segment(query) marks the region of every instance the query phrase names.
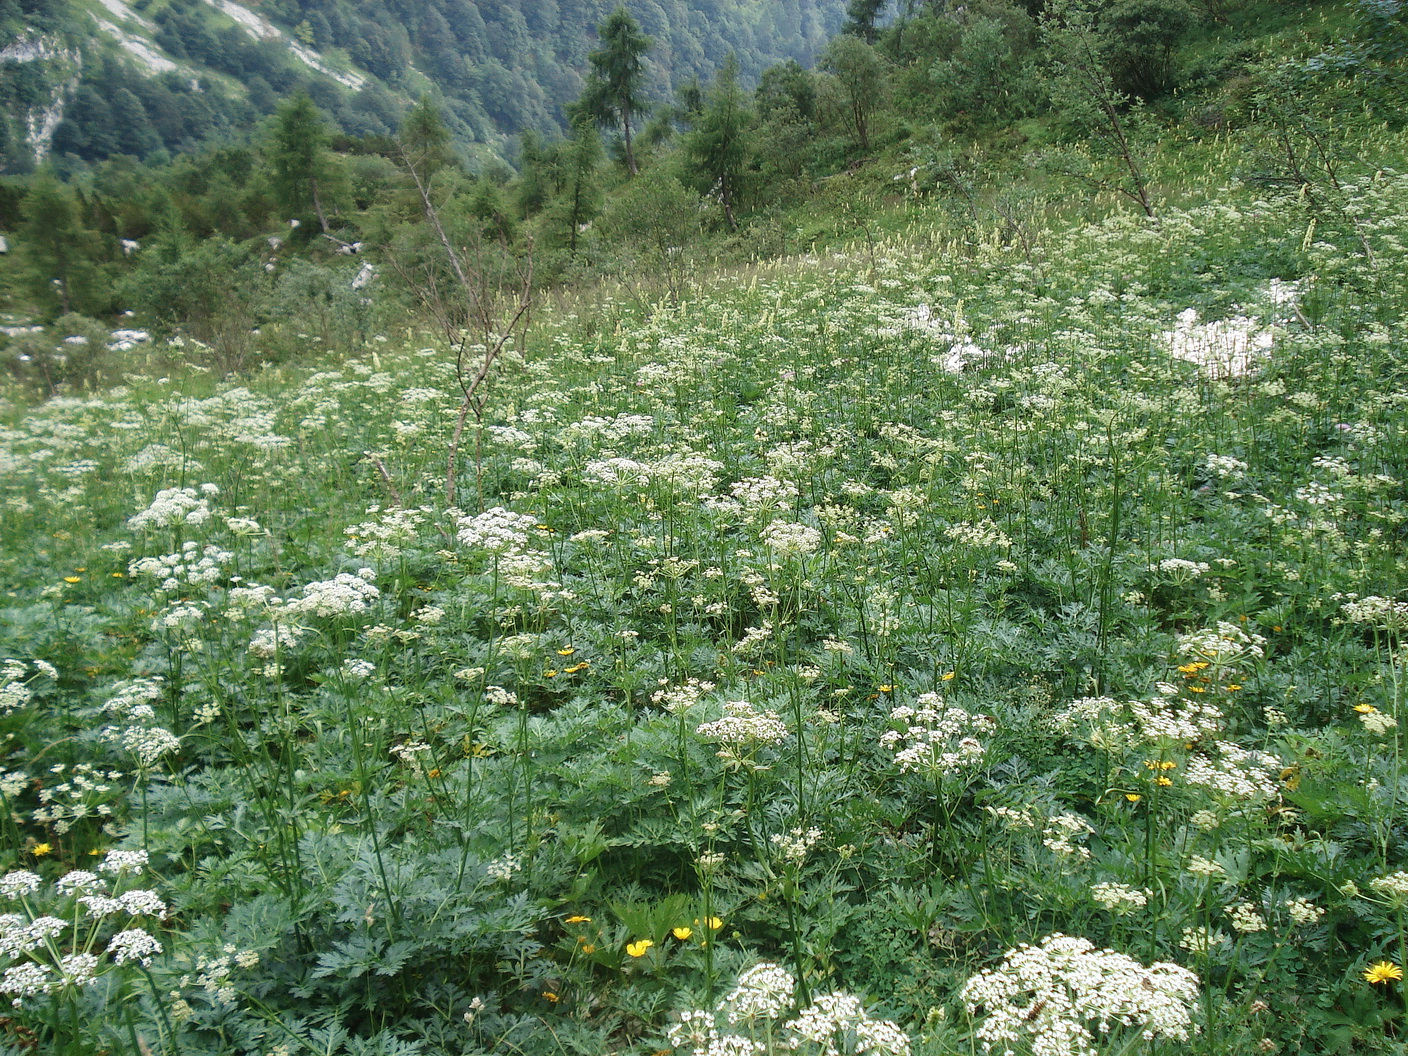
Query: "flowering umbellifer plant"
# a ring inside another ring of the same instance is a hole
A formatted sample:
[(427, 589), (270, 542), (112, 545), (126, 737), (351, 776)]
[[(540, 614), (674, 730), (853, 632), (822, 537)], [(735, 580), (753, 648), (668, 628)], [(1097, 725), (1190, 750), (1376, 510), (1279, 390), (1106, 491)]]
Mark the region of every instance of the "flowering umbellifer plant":
[(0, 979), (0, 992), (12, 1007), (12, 1015), (43, 1031), (49, 1019), (60, 1016), (59, 1005), (98, 985), (107, 975), (134, 970), (143, 972), (164, 948), (150, 930), (167, 912), (166, 904), (154, 891), (131, 886), (131, 880), (142, 874), (147, 858), (146, 851), (110, 850), (95, 872), (74, 869), (49, 885), (33, 872), (18, 869), (0, 878), (0, 928), (0, 955), (4, 969)]
[(858, 997), (839, 991), (820, 995), (804, 1008), (797, 1008), (793, 999), (797, 984), (793, 976), (775, 963), (761, 963), (740, 973), (734, 988), (721, 999), (714, 1010), (685, 1010), (667, 1032), (667, 1039), (675, 1051), (696, 1056), (772, 1056), (776, 1053), (800, 1053), (812, 1056), (910, 1056), (909, 1037), (892, 1021), (870, 1019)]
[(1157, 962), (1147, 967), (1124, 954), (1098, 949), (1087, 939), (1057, 934), (1046, 936), (1037, 947), (1022, 944), (1006, 953), (1001, 966), (983, 971), (965, 983), (961, 996), (970, 1015), (985, 1015), (976, 1033), (984, 1052), (1013, 1056), (1020, 1051), (1036, 1056), (1099, 1056), (1095, 1036), (1116, 1037), (1136, 1030), (1144, 1039), (1167, 1038), (1185, 1042), (1197, 1028), (1190, 1018), (1198, 997), (1198, 976), (1171, 962)]

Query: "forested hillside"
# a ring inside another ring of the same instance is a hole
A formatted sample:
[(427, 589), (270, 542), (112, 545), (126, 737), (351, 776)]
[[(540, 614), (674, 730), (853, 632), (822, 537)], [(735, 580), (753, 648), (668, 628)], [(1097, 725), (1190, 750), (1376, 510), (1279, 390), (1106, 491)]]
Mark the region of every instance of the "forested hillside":
[[(615, 5), (413, 6), (391, 31), (368, 3), (239, 7), (226, 0), (0, 3), (11, 173), (0, 175), (0, 809), (0, 1056), (1404, 1056), (1408, 1035), (1408, 151), (1408, 0), (853, 0), (813, 63), (762, 58), (773, 5)], [(535, 122), (506, 139), (507, 107)]]
[[(393, 133), (408, 102), (428, 92), (436, 99), (455, 138), (491, 156), (522, 129), (561, 130), (564, 104), (580, 95), (596, 26), (614, 5), (610, 0), (523, 0), (514, 4), (482, 0), (278, 0), (242, 6), (230, 0), (45, 0), (5, 0), (0, 6), (0, 158), (7, 171), (25, 171), (44, 155), (89, 162), (119, 154), (145, 158), (159, 151), (186, 151), (213, 136), (248, 130), (291, 92), (304, 89), (351, 135)], [(641, 0), (634, 13), (654, 42), (646, 64), (648, 88), (663, 98), (694, 78), (707, 79), (728, 54), (736, 54), (745, 78), (784, 58), (809, 62), (841, 23), (844, 0)]]

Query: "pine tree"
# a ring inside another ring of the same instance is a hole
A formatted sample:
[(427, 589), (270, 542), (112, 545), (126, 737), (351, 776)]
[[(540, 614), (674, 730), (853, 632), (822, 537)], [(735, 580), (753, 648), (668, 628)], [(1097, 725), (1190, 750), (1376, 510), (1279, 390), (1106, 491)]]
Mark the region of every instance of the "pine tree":
[(582, 96), (574, 109), (576, 113), (589, 117), (602, 127), (615, 127), (621, 130), (627, 167), (632, 176), (638, 172), (632, 145), (632, 122), (648, 111), (648, 104), (642, 97), (644, 85), (643, 55), (651, 46), (652, 40), (642, 33), (640, 26), (623, 6), (619, 6), (597, 29), (603, 46), (588, 56), (592, 69)]

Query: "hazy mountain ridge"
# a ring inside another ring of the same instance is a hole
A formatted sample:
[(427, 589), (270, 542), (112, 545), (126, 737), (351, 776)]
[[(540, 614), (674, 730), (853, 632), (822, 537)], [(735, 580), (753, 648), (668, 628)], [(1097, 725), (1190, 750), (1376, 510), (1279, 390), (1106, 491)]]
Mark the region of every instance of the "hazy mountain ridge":
[[(24, 171), (49, 156), (89, 162), (120, 153), (146, 157), (157, 150), (184, 151), (216, 134), (249, 128), (291, 92), (303, 87), (350, 134), (390, 133), (407, 102), (427, 92), (439, 102), (457, 139), (483, 153), (496, 153), (522, 128), (561, 128), (562, 106), (580, 93), (596, 26), (616, 0), (524, 0), (512, 7), (482, 0), (272, 0), (248, 4), (216, 0), (0, 0), (0, 90), (0, 161), (5, 171)], [(747, 77), (782, 59), (810, 60), (838, 28), (845, 1), (638, 0), (629, 7), (655, 42), (646, 60), (652, 93), (663, 99), (692, 77), (707, 78), (728, 53), (736, 53)]]

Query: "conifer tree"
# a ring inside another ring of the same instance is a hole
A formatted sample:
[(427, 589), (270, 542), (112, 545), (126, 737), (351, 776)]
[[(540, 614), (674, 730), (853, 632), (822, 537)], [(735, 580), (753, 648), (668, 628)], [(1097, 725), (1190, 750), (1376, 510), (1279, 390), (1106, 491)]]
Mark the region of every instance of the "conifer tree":
[(750, 129), (752, 116), (746, 105), (745, 94), (738, 81), (738, 63), (735, 56), (730, 55), (706, 95), (705, 107), (686, 138), (686, 151), (706, 184), (716, 193), (729, 228), (737, 229), (736, 209), (751, 158)]
[(578, 121), (574, 124), (573, 135), (561, 148), (561, 168), (564, 186), (557, 213), (566, 229), (569, 257), (576, 258), (581, 230), (599, 212), (602, 197), (596, 173), (602, 157), (601, 137), (589, 121)]
[(278, 108), (265, 149), (272, 172), (271, 181), (276, 200), (290, 219), (304, 217), (310, 204), (324, 234), (329, 230), (322, 195), (331, 173), (331, 158), (328, 148), (328, 129), (320, 112), (307, 92), (300, 91)]
[(874, 44), (876, 36), (876, 23), (888, 0), (850, 0), (847, 10), (846, 20), (842, 28), (842, 32), (859, 38), (869, 44)]
[(632, 122), (649, 111), (648, 103), (643, 99), (644, 82), (643, 55), (653, 44), (624, 6), (619, 6), (597, 29), (602, 46), (588, 56), (592, 69), (582, 96), (574, 108), (574, 123), (577, 114), (587, 116), (600, 126), (620, 128), (628, 171), (634, 176), (638, 171), (632, 144)]
[(71, 189), (57, 180), (48, 169), (43, 169), (35, 176), (21, 205), (22, 222), (18, 231), (20, 244), (23, 248), (23, 277), (33, 296), (53, 315), (66, 314), (78, 307), (88, 307), (95, 300), (97, 272), (92, 259), (96, 255), (92, 236), (82, 223), (80, 204)]
[(443, 121), (437, 108), (428, 95), (422, 95), (419, 100), (407, 113), (402, 122), (399, 137), (399, 144), (404, 160), (415, 168), (422, 178), (427, 181), (438, 171), (455, 163), (450, 134)]

